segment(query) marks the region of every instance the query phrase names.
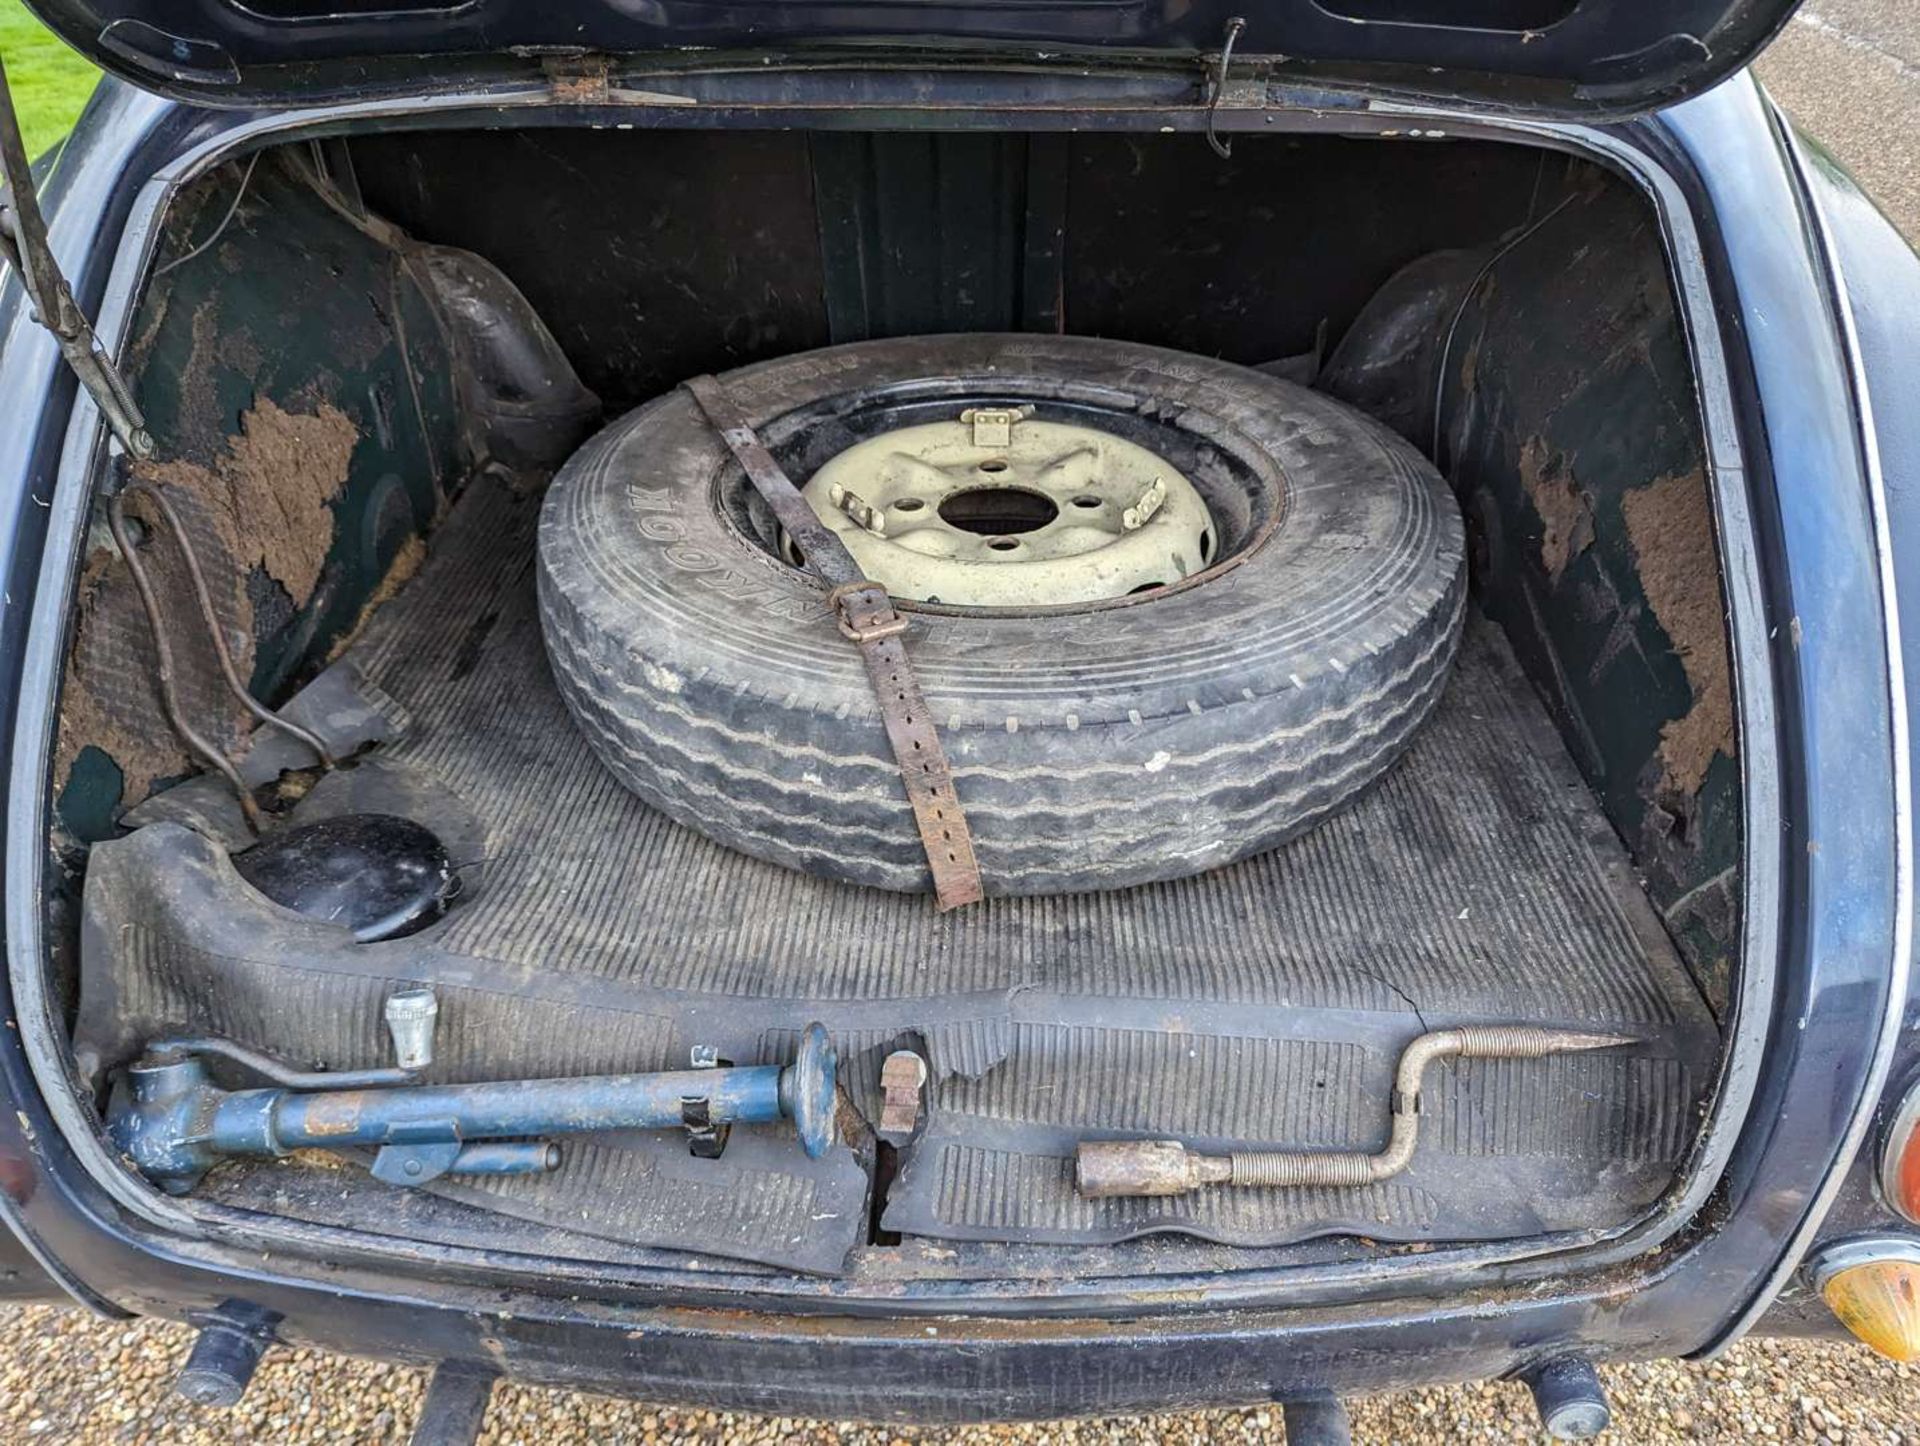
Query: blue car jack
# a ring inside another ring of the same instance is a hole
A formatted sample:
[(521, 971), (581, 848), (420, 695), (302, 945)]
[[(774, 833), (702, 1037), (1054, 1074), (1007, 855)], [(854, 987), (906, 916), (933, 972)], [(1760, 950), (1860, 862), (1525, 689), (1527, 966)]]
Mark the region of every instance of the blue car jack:
[[(108, 1131), (117, 1146), (152, 1184), (171, 1194), (188, 1193), (215, 1164), (226, 1158), (274, 1158), (299, 1149), (375, 1148), (372, 1175), (389, 1184), (415, 1187), (446, 1174), (521, 1174), (551, 1171), (561, 1162), (558, 1145), (539, 1137), (634, 1129), (685, 1128), (697, 1153), (716, 1154), (730, 1125), (793, 1121), (805, 1153), (819, 1159), (833, 1144), (836, 1058), (823, 1025), (808, 1025), (793, 1065), (699, 1067), (667, 1072), (443, 1085), (413, 1083), (430, 1058), (431, 995), (411, 989), (388, 1000), (387, 1019), (402, 1064), (390, 1069), (319, 1073), (298, 1072), (267, 1056), (216, 1037), (153, 1041), (116, 1087), (108, 1112)], [(207, 1061), (218, 1056), (271, 1081), (270, 1087), (230, 1090), (215, 1085)]]

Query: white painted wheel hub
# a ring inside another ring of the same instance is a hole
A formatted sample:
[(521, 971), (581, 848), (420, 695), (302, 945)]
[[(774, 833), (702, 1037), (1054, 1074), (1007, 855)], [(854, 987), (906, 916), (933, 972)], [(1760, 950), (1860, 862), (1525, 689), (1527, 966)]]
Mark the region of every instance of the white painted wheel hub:
[(1023, 408), (970, 408), (953, 420), (908, 426), (865, 440), (829, 459), (802, 490), (815, 512), (836, 532), (867, 576), (903, 599), (982, 607), (1043, 607), (1107, 599), (1174, 583), (1209, 566), (1218, 538), (1209, 512), (1193, 485), (1164, 459), (1129, 441), (1096, 428), (1034, 419)]

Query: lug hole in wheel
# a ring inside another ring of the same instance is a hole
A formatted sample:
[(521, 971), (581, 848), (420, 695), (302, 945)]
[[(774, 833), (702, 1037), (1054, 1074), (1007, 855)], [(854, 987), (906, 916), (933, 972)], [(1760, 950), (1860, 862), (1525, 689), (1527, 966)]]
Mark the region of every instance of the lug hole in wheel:
[(892, 505), (896, 511), (909, 513), (923, 510), (925, 503), (921, 498), (907, 497), (896, 502)]
[(990, 549), (1002, 552), (1012, 551), (1019, 546), (1018, 541), (1008, 538), (997, 538), (988, 543)]
[(1102, 506), (1102, 498), (1090, 495), (1082, 495), (1072, 498), (1072, 505), (1077, 508), (1084, 509), (1095, 509)]
[(985, 473), (994, 474), (1005, 472), (1009, 465), (1006, 461), (999, 459), (989, 459), (978, 464), (978, 470)]

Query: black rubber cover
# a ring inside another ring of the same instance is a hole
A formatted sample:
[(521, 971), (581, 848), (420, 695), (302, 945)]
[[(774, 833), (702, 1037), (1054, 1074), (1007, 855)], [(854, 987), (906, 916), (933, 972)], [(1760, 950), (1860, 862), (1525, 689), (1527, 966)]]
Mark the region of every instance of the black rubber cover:
[(233, 858), (236, 872), (266, 897), (294, 912), (349, 928), (360, 943), (399, 937), (416, 932), (439, 919), (458, 890), (458, 878), (443, 843), (425, 826), (404, 817), (378, 813), (328, 817), (279, 832)]
[[(993, 397), (1057, 393), (1061, 385), (1120, 400), (1237, 455), (1282, 491), (1277, 524), (1240, 565), (1214, 579), (1125, 606), (1026, 616), (915, 612), (908, 650), (953, 762), (990, 894), (1033, 894), (1116, 887), (1194, 874), (1276, 845), (1351, 798), (1392, 764), (1439, 696), (1457, 645), (1465, 588), (1461, 522), (1444, 482), (1408, 444), (1345, 405), (1249, 369), (1154, 348), (1075, 337), (972, 335), (889, 340), (812, 352), (739, 370), (724, 380), (757, 428), (828, 397), (925, 382)], [(824, 604), (821, 586), (746, 535), (722, 499), (747, 484), (690, 397), (676, 391), (610, 425), (563, 468), (545, 502), (538, 539), (544, 637), (563, 696), (599, 756), (634, 792), (672, 817), (739, 851), (838, 879), (903, 891), (931, 883), (865, 670)]]

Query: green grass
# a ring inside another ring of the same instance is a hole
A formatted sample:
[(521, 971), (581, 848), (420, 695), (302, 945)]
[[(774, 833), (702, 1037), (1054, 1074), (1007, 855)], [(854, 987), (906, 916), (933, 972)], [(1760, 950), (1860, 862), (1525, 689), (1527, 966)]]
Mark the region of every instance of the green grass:
[(100, 73), (50, 32), (17, 0), (0, 0), (0, 55), (20, 118), (28, 155), (37, 156), (57, 143), (67, 133), (92, 91)]

